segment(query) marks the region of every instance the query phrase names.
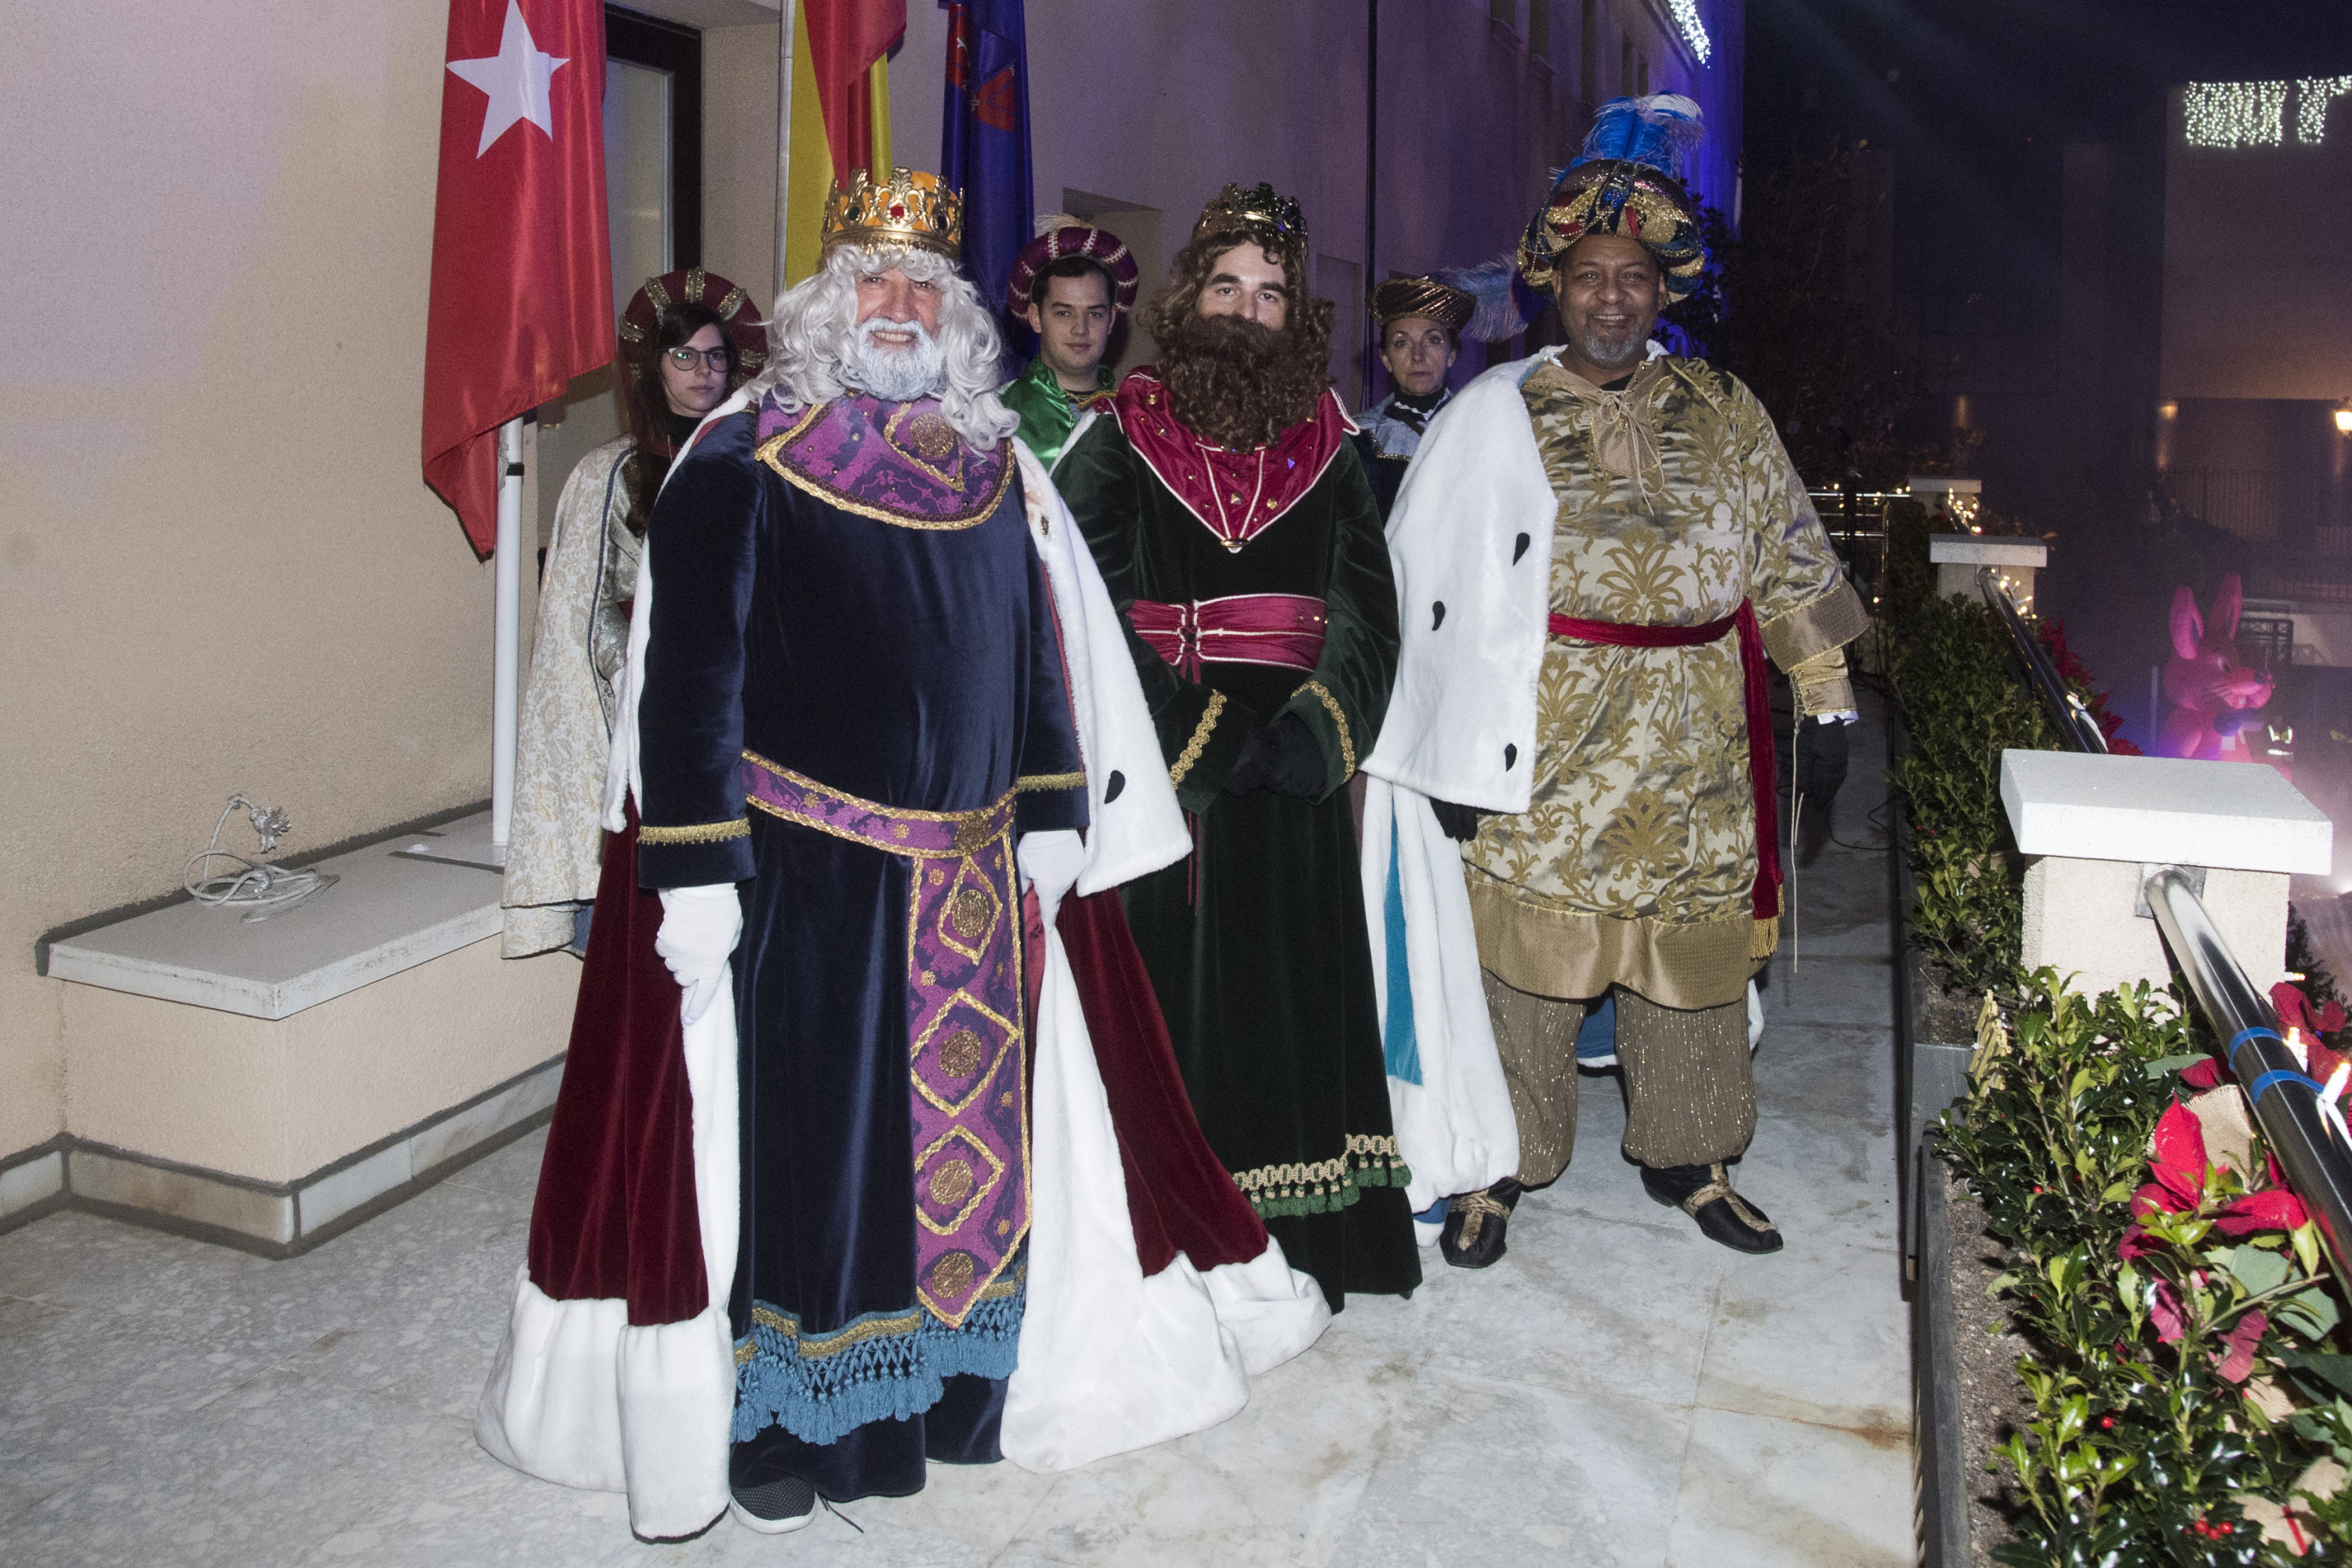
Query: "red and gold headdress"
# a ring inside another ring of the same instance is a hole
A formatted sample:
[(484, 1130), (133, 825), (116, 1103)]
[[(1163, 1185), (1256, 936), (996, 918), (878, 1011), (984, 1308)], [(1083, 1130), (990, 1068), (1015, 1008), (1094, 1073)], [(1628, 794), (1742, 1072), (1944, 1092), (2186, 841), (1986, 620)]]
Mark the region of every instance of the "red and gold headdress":
[(1051, 214), (1039, 220), (1037, 235), (1016, 254), (1008, 279), (1007, 306), (1017, 316), (1030, 304), (1030, 294), (1038, 275), (1056, 260), (1076, 257), (1097, 262), (1109, 274), (1114, 285), (1112, 304), (1116, 312), (1124, 313), (1133, 307), (1138, 295), (1139, 268), (1131, 252), (1118, 236), (1063, 214)]

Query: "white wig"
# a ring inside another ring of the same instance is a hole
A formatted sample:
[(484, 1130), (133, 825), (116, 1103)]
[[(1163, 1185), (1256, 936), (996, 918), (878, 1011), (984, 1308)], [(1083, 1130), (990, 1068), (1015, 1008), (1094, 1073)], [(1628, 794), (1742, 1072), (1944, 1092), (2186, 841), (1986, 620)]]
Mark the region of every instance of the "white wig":
[(787, 413), (831, 401), (856, 387), (850, 368), (856, 338), (856, 280), (860, 276), (896, 268), (914, 280), (937, 282), (941, 295), (939, 336), (944, 357), (943, 384), (937, 391), (944, 416), (966, 443), (985, 449), (1018, 430), (1020, 419), (996, 397), (1002, 346), (999, 334), (974, 286), (944, 257), (927, 249), (894, 247), (872, 251), (844, 245), (829, 253), (818, 272), (781, 294), (768, 321), (770, 352), (766, 368), (749, 386), (754, 397), (772, 389)]

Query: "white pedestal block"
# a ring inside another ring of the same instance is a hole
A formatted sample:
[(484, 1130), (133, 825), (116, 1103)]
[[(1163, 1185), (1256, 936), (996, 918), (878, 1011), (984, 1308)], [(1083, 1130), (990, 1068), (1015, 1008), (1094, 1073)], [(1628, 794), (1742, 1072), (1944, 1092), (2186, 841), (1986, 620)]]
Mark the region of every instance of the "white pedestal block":
[(2136, 911), (2144, 878), (2158, 864), (2208, 868), (2201, 903), (2249, 977), (2262, 990), (2283, 978), (2289, 874), (2329, 869), (2331, 821), (2273, 770), (2259, 764), (2011, 750), (2003, 754), (2001, 798), (2020, 848), (2030, 858), (2024, 883), (2023, 960), (2028, 968), (2053, 967), (2089, 994), (2143, 979), (2161, 985), (2170, 971), (2155, 921)]
[(54, 943), (48, 973), (61, 981), (68, 1125), (53, 1163), (22, 1163), (0, 1172), (0, 1224), (62, 1193), (66, 1200), (284, 1257), (395, 1202), (546, 1113), (559, 1084), (582, 965), (563, 953), (509, 963), (499, 958), (500, 881), (482, 850), (484, 816), (321, 861), (340, 881), (260, 923), (245, 923), (236, 910), (181, 903)]
[(1975, 598), (1979, 593), (1977, 572), (1980, 566), (1991, 566), (2020, 610), (2031, 610), (2038, 570), (2047, 564), (2047, 546), (2042, 541), (2011, 538), (1995, 538), (1962, 533), (1930, 535), (1929, 556), (1937, 570), (1937, 592), (1940, 597), (1957, 594)]
[[(2095, 994), (2144, 979), (2160, 989), (2171, 970), (2154, 919), (2134, 914), (2144, 866), (2138, 863), (2043, 856), (2029, 863), (2024, 880), (2022, 960), (2029, 970), (2049, 965), (2084, 994)], [(2289, 879), (2285, 873), (2210, 868), (2200, 901), (2256, 988), (2264, 992), (2284, 976)]]

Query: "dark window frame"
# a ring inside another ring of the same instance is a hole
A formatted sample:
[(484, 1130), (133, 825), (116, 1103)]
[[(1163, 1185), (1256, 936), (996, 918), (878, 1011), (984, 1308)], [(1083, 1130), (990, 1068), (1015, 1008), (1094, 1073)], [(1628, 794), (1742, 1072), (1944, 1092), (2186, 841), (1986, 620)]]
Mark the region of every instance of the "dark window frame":
[(604, 7), (607, 58), (667, 72), (670, 78), (670, 184), (672, 268), (680, 270), (702, 265), (702, 33), (698, 29), (611, 5)]

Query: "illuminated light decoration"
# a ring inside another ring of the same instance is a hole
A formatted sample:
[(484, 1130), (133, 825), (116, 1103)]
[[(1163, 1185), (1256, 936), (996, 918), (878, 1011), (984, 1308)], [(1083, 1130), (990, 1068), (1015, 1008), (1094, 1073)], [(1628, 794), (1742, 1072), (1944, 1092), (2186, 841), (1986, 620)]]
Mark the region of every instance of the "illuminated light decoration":
[(2301, 145), (2315, 146), (2323, 143), (2328, 106), (2335, 98), (2352, 92), (2352, 75), (2327, 78), (2304, 79), (2297, 81), (2296, 142)]
[(1701, 64), (1708, 63), (1711, 53), (1711, 41), (1698, 12), (1696, 0), (1668, 0), (1674, 17), (1684, 37)]
[(2193, 147), (2219, 148), (2274, 147), (2283, 144), (2285, 100), (2291, 83), (2284, 81), (2192, 83), (2187, 87), (2184, 102), (2187, 144)]

